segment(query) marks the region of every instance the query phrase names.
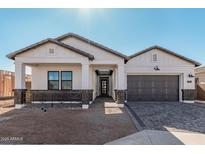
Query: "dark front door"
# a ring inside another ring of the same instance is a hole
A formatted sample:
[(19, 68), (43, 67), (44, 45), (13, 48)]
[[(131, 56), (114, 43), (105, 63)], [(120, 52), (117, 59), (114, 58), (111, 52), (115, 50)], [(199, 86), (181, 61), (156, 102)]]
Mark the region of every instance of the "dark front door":
[(127, 96), (128, 101), (178, 101), (179, 99), (179, 78), (178, 76), (170, 75), (128, 75), (127, 78)]
[(108, 82), (108, 78), (100, 78), (100, 87), (101, 95), (103, 96), (107, 96), (108, 94), (108, 86), (109, 86)]

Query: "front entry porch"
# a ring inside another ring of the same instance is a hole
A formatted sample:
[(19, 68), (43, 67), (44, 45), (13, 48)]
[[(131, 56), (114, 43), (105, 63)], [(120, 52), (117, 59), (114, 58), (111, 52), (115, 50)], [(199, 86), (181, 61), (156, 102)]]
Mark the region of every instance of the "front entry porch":
[[(113, 101), (118, 104), (116, 105), (122, 107), (123, 107), (126, 100), (126, 90), (120, 89), (125, 79), (123, 79), (124, 74), (120, 74), (122, 70), (119, 70), (119, 66), (117, 65), (107, 65), (103, 64), (105, 65), (93, 65), (91, 66), (93, 71), (94, 72), (92, 77), (93, 81), (92, 89), (94, 90), (93, 97), (94, 95), (94, 100), (98, 100), (103, 97), (104, 98), (113, 98)], [(122, 76), (122, 80), (121, 78)]]
[[(88, 108), (94, 99), (99, 96), (108, 96), (113, 98), (115, 102), (123, 106), (126, 98), (125, 95), (125, 90), (123, 90), (124, 85), (124, 77), (123, 68), (115, 64), (105, 64), (65, 63), (30, 63), (16, 63), (16, 72), (15, 91), (14, 89), (15, 97), (15, 104), (16, 108), (20, 108), (24, 106), (28, 102), (27, 99), (31, 103), (69, 103), (77, 103), (82, 104), (82, 108)], [(31, 89), (29, 92), (25, 87), (25, 66), (28, 66), (32, 68), (32, 78)]]
[(114, 84), (116, 84), (114, 80), (115, 76), (114, 78), (115, 74), (113, 72), (112, 66), (111, 68), (103, 69), (99, 69), (99, 68), (96, 70), (95, 71), (96, 84), (94, 84), (94, 89), (96, 89), (96, 97), (101, 96), (109, 96), (114, 98), (114, 94), (113, 91), (114, 93), (113, 87), (117, 86)]

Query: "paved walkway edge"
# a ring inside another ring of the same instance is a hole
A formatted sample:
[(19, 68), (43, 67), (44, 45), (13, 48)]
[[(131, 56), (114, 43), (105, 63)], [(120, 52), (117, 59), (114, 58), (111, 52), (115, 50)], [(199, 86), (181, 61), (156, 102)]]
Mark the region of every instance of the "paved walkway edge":
[(137, 130), (140, 131), (144, 130), (146, 126), (145, 125), (137, 115), (127, 103), (125, 103), (125, 108), (131, 118), (131, 119), (133, 122)]

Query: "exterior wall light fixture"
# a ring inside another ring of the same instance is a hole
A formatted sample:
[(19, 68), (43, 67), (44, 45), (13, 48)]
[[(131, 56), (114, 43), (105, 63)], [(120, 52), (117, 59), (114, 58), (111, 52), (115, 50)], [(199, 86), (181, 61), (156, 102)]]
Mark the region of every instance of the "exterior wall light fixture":
[(190, 72), (188, 75), (189, 78), (193, 78), (194, 76), (194, 74), (193, 76)]
[(156, 65), (154, 68), (155, 71), (159, 71), (160, 70), (158, 66)]

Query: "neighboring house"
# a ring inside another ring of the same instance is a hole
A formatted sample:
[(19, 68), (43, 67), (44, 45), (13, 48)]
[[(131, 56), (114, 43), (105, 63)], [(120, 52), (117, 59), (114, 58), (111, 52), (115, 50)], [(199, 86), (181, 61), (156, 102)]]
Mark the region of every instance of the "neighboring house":
[(194, 99), (195, 87), (194, 68), (200, 65), (199, 63), (161, 47), (155, 46), (148, 48), (129, 57), (93, 41), (73, 33), (69, 33), (54, 39), (47, 39), (7, 55), (8, 58), (15, 60), (15, 71), (16, 75), (15, 90), (15, 102), (17, 106), (24, 104), (25, 86), (24, 78), (26, 65), (32, 67), (32, 83), (31, 87), (32, 91), (32, 102), (43, 102), (48, 101), (57, 102), (61, 101), (68, 102), (82, 102), (82, 108), (88, 108), (90, 103), (98, 96), (112, 96), (119, 105), (119, 106), (123, 106), (125, 101), (183, 101), (192, 102)]
[(195, 69), (196, 83), (196, 99), (199, 100), (205, 100), (205, 66), (201, 67)]
[[(7, 97), (13, 96), (14, 83), (15, 79), (15, 73), (10, 71), (2, 70), (0, 70), (0, 101), (2, 97), (2, 99), (3, 99)], [(31, 87), (31, 77), (30, 75), (26, 75), (25, 82), (26, 80), (26, 89), (30, 89)]]

